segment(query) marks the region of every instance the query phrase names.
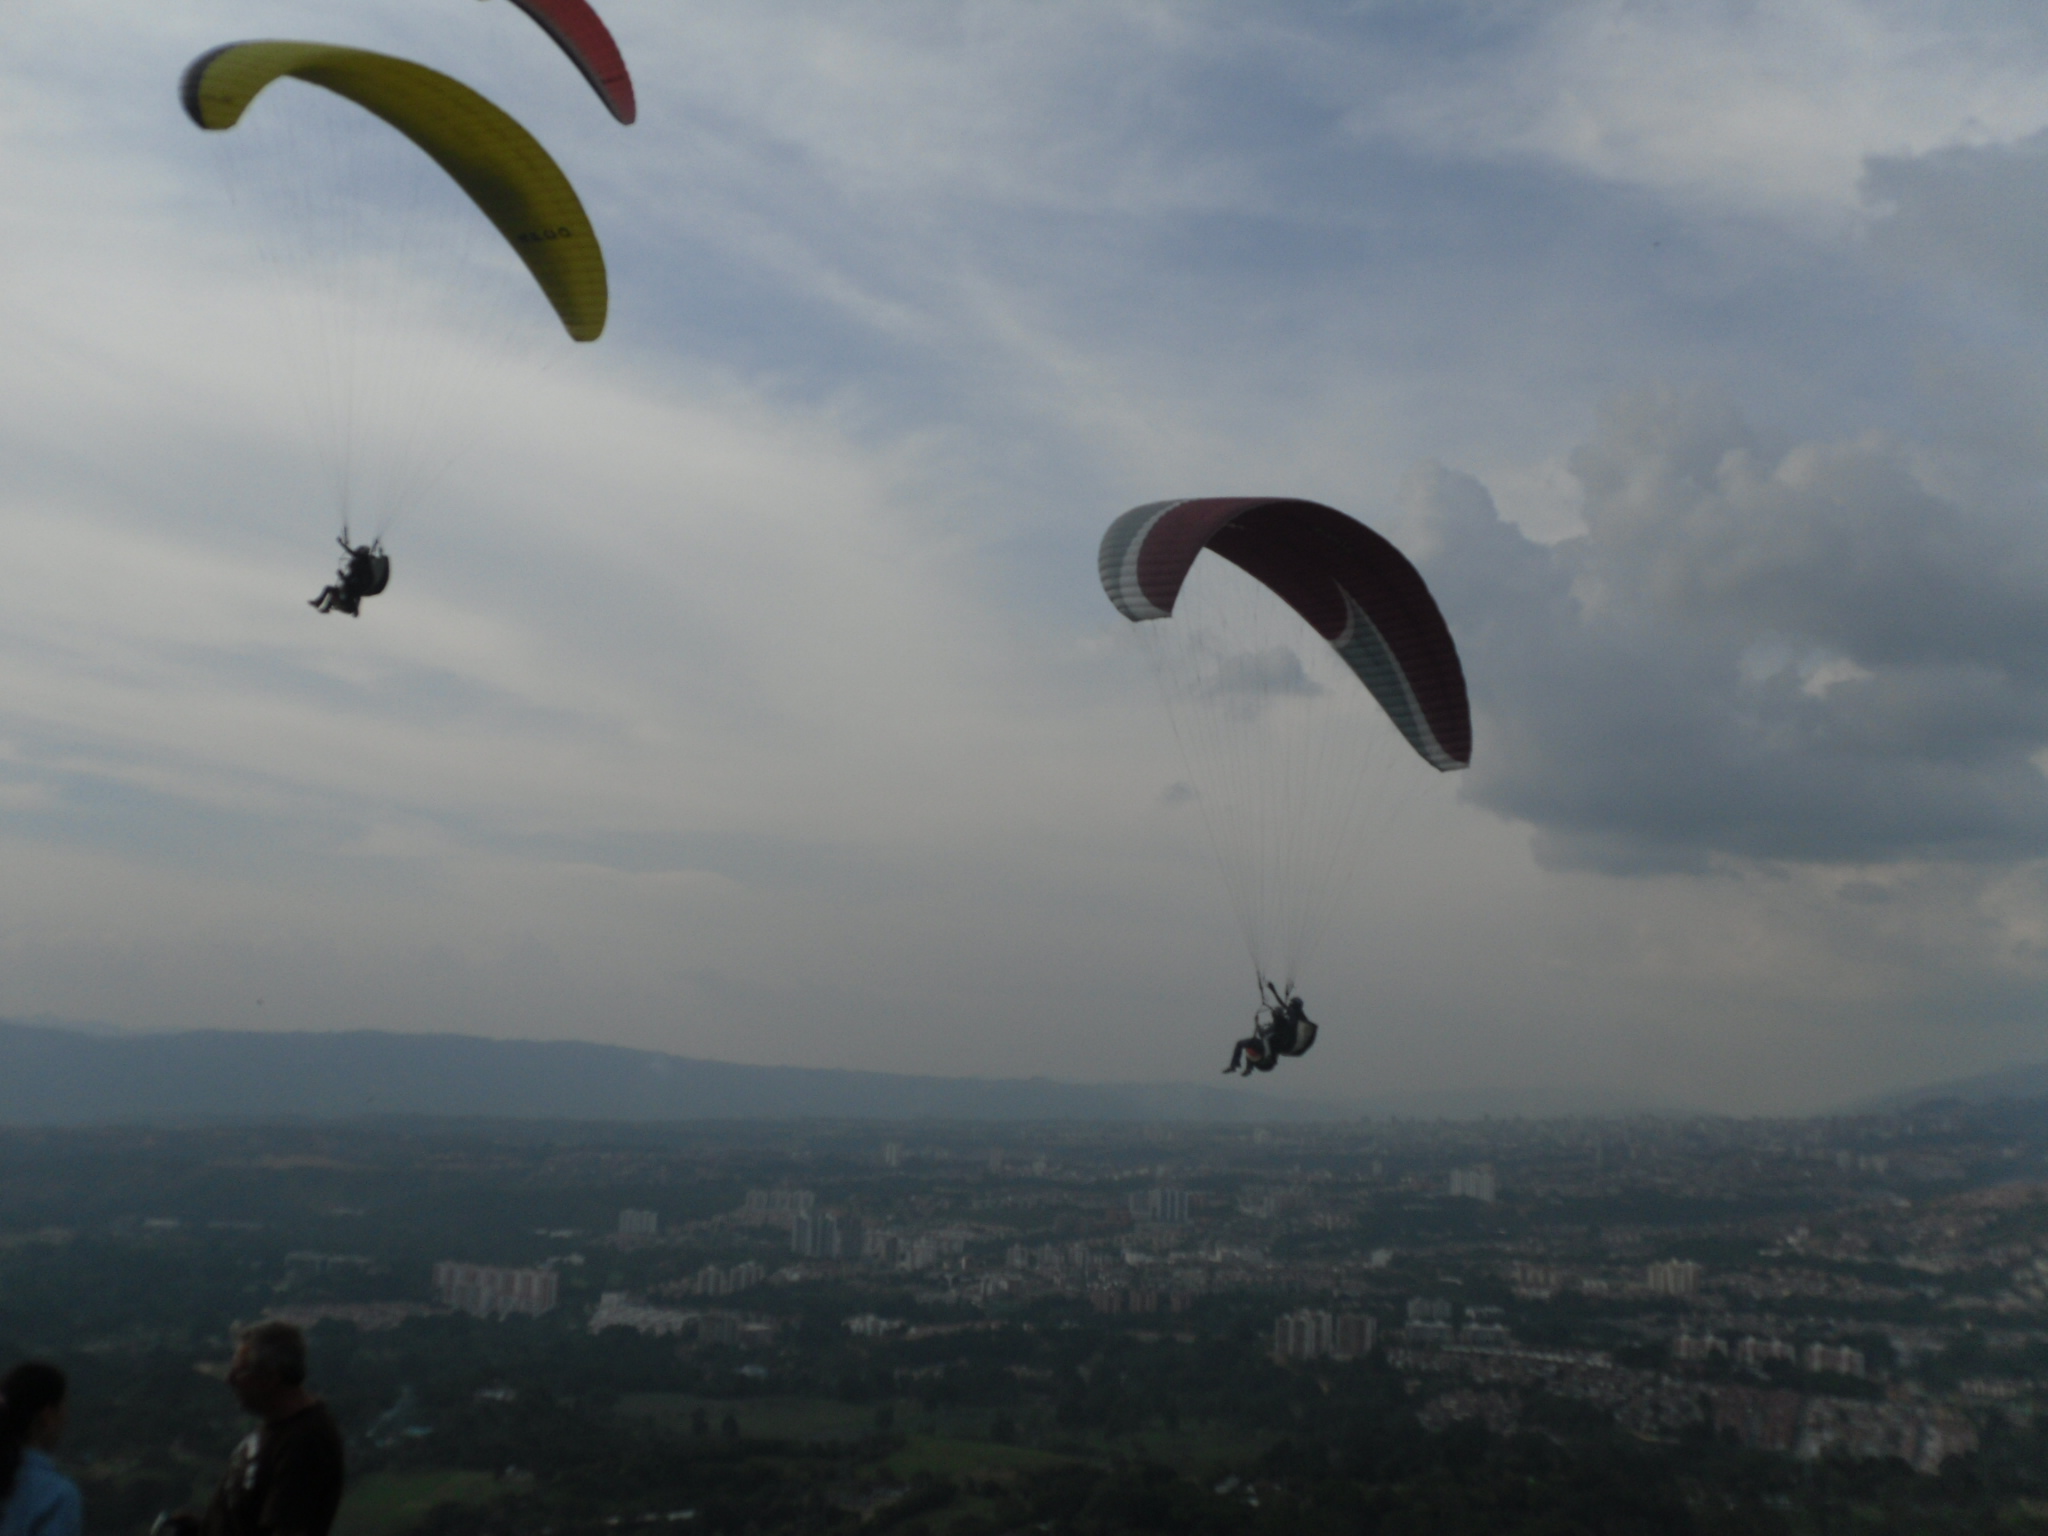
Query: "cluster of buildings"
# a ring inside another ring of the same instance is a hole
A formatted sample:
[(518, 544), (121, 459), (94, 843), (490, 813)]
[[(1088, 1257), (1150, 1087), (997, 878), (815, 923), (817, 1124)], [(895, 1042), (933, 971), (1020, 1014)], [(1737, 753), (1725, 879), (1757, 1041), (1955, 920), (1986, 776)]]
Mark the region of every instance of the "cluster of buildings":
[(808, 1216), (816, 1204), (814, 1192), (807, 1189), (774, 1188), (770, 1189), (751, 1189), (746, 1193), (743, 1205), (733, 1218), (739, 1223), (787, 1228), (799, 1217)]
[(1490, 1163), (1472, 1167), (1453, 1169), (1448, 1176), (1448, 1193), (1450, 1197), (1471, 1199), (1489, 1204), (1496, 1202), (1498, 1191), (1497, 1177)]
[(1826, 1373), (1858, 1378), (1867, 1376), (1865, 1352), (1848, 1345), (1811, 1341), (1803, 1349), (1784, 1339), (1767, 1336), (1745, 1336), (1732, 1345), (1712, 1332), (1695, 1334), (1682, 1330), (1672, 1342), (1673, 1360), (1690, 1363), (1703, 1363), (1718, 1357), (1728, 1359), (1738, 1365), (1761, 1373), (1773, 1365), (1798, 1366), (1811, 1373)]
[(1155, 1187), (1150, 1189), (1131, 1192), (1127, 1201), (1129, 1213), (1135, 1220), (1172, 1225), (1185, 1225), (1191, 1220), (1191, 1195), (1186, 1190), (1164, 1187)]
[(1653, 1295), (1686, 1296), (1696, 1294), (1699, 1290), (1702, 1268), (1697, 1262), (1675, 1259), (1649, 1265), (1646, 1272), (1646, 1287)]
[(1057, 1277), (1068, 1275), (1086, 1276), (1094, 1257), (1086, 1243), (1043, 1243), (1036, 1245), (1012, 1244), (1006, 1251), (1006, 1267), (1019, 1271), (1036, 1271), (1045, 1275)]
[(900, 1320), (867, 1313), (846, 1319), (843, 1324), (854, 1337), (869, 1339), (881, 1338), (904, 1329), (906, 1325)]
[[(1923, 1473), (1935, 1472), (1946, 1458), (1975, 1449), (1978, 1431), (1966, 1415), (1946, 1405), (1922, 1401), (1854, 1399), (1744, 1383), (1713, 1382), (1622, 1366), (1600, 1352), (1473, 1347), (1460, 1344), (1418, 1348), (1404, 1339), (1404, 1347), (1389, 1350), (1389, 1364), (1419, 1380), (1459, 1381), (1430, 1400), (1439, 1418), (1470, 1417), (1469, 1403), (1509, 1412), (1519, 1401), (1519, 1391), (1533, 1390), (1598, 1406), (1635, 1433), (1666, 1437), (1695, 1426), (1707, 1426), (1750, 1447), (1814, 1459), (1832, 1455), (1899, 1458)], [(1803, 1352), (1809, 1369), (1861, 1374), (1857, 1351), (1815, 1344)], [(1793, 1347), (1780, 1341), (1744, 1340), (1771, 1349), (1771, 1359), (1793, 1356)], [(1276, 1332), (1275, 1358), (1281, 1357), (1281, 1340)]]
[(287, 1322), (306, 1331), (324, 1322), (341, 1322), (364, 1332), (391, 1330), (414, 1318), (433, 1314), (435, 1309), (420, 1303), (400, 1302), (329, 1303), (268, 1307), (263, 1314), (266, 1319)]
[(1695, 1261), (1672, 1258), (1618, 1274), (1593, 1267), (1517, 1259), (1505, 1265), (1505, 1275), (1517, 1300), (1544, 1301), (1572, 1289), (1589, 1295), (1619, 1296), (1638, 1291), (1648, 1296), (1685, 1297), (1700, 1293), (1705, 1269)]
[(609, 1291), (602, 1293), (588, 1325), (591, 1333), (600, 1334), (611, 1328), (626, 1328), (648, 1337), (681, 1336), (691, 1329), (700, 1315), (696, 1313), (646, 1305), (624, 1292)]
[(744, 1261), (728, 1266), (707, 1263), (688, 1278), (663, 1287), (665, 1293), (715, 1298), (729, 1296), (761, 1284), (769, 1277), (765, 1265), (752, 1261)]
[(1952, 1408), (1909, 1401), (1879, 1401), (1803, 1395), (1794, 1392), (1733, 1385), (1714, 1388), (1706, 1394), (1714, 1429), (1753, 1448), (1786, 1453), (1808, 1461), (1834, 1455), (1856, 1458), (1897, 1458), (1925, 1475), (1935, 1473), (1947, 1458), (1977, 1449), (1980, 1436), (1968, 1417)]
[(728, 1312), (680, 1310), (651, 1306), (624, 1292), (603, 1292), (592, 1314), (588, 1327), (594, 1335), (616, 1328), (629, 1329), (645, 1337), (691, 1339), (700, 1344), (758, 1348), (774, 1342), (777, 1328), (772, 1320)]
[[(830, 1164), (811, 1141), (786, 1152), (818, 1188), (764, 1187), (772, 1162), (735, 1211), (664, 1233), (655, 1211), (620, 1212), (618, 1246), (648, 1268), (646, 1293), (679, 1308), (775, 1280), (905, 1289), (914, 1302), (1002, 1312), (1059, 1298), (1108, 1318), (1201, 1312), (1205, 1296), (1270, 1293), (1274, 1360), (1343, 1360), (1384, 1348), (1437, 1419), (1509, 1420), (1531, 1390), (1585, 1401), (1637, 1433), (1662, 1437), (1704, 1424), (1798, 1455), (1885, 1445), (1921, 1466), (1967, 1442), (1971, 1414), (2048, 1412), (2048, 1384), (2006, 1376), (1996, 1344), (1963, 1391), (1924, 1366), (1971, 1331), (2012, 1333), (2015, 1358), (2048, 1341), (2048, 1179), (2019, 1179), (2010, 1148), (1976, 1149), (1915, 1127), (1648, 1121), (1243, 1131), (1062, 1132), (1057, 1162), (1034, 1148), (888, 1143)], [(467, 1281), (435, 1281), (445, 1304), (501, 1316), (555, 1305), (549, 1277), (488, 1279), (472, 1266)], [(656, 1337), (697, 1338), (742, 1327), (607, 1292), (596, 1316)], [(719, 1261), (663, 1283), (672, 1246)], [(1850, 1381), (1884, 1379), (1895, 1401), (1864, 1403)], [(889, 1331), (872, 1313), (847, 1320), (856, 1337)]]
[(1089, 1289), (1086, 1295), (1096, 1312), (1109, 1315), (1156, 1313), (1163, 1310), (1174, 1314), (1190, 1311), (1196, 1299), (1192, 1293), (1184, 1291), (1163, 1291), (1155, 1287), (1135, 1286), (1097, 1286)]
[(971, 1239), (968, 1233), (954, 1228), (911, 1234), (873, 1227), (864, 1232), (859, 1246), (860, 1256), (866, 1263), (880, 1268), (914, 1272), (934, 1270), (962, 1257)]
[(777, 1188), (748, 1190), (743, 1206), (730, 1218), (738, 1224), (781, 1228), (790, 1234), (790, 1253), (798, 1258), (862, 1263), (886, 1269), (921, 1271), (939, 1268), (965, 1251), (971, 1234), (957, 1229), (907, 1233), (885, 1227), (868, 1226), (843, 1213), (819, 1208), (814, 1190)]
[(1377, 1326), (1373, 1316), (1355, 1313), (1339, 1313), (1304, 1308), (1278, 1317), (1274, 1326), (1273, 1357), (1276, 1362), (1307, 1361), (1327, 1358), (1342, 1360), (1358, 1359), (1370, 1354), (1375, 1345)]
[(554, 1309), (559, 1300), (559, 1279), (555, 1270), (543, 1268), (515, 1269), (445, 1261), (435, 1264), (432, 1283), (437, 1300), (445, 1306), (482, 1318), (502, 1318), (515, 1315), (538, 1317)]
[(1418, 1348), (1441, 1348), (1453, 1346), (1488, 1349), (1506, 1347), (1513, 1341), (1501, 1307), (1483, 1304), (1465, 1306), (1462, 1327), (1453, 1327), (1453, 1303), (1441, 1297), (1414, 1297), (1407, 1302), (1403, 1342)]
[(845, 1259), (862, 1255), (864, 1233), (858, 1224), (833, 1214), (812, 1210), (791, 1219), (791, 1251), (795, 1256), (818, 1259)]

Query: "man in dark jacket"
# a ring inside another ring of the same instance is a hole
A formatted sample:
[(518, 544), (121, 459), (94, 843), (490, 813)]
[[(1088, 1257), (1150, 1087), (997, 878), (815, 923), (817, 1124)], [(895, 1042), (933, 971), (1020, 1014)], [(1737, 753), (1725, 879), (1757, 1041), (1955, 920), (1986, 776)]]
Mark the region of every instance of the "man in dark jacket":
[(243, 1408), (262, 1422), (234, 1450), (226, 1472), (203, 1516), (179, 1516), (166, 1523), (177, 1536), (327, 1536), (341, 1502), (345, 1472), (342, 1436), (326, 1405), (306, 1390), (306, 1350), (303, 1334), (290, 1324), (271, 1320), (245, 1330), (225, 1379)]

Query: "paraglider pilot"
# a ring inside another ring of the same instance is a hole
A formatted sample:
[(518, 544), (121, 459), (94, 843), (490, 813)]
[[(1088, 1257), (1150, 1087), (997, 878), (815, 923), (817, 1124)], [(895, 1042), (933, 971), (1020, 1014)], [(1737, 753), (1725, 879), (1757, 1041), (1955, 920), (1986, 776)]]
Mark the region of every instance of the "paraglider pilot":
[(1263, 1004), (1256, 1015), (1253, 1035), (1237, 1042), (1225, 1075), (1235, 1072), (1248, 1076), (1253, 1070), (1272, 1071), (1281, 1056), (1302, 1056), (1313, 1046), (1319, 1027), (1306, 1015), (1304, 1001), (1289, 989), (1284, 993), (1262, 977), (1260, 986), (1273, 998), (1270, 1005)]
[(351, 546), (345, 529), (337, 540), (348, 558), (338, 571), (336, 580), (308, 603), (321, 613), (341, 611), (351, 616), (359, 616), (360, 603), (364, 598), (381, 594), (389, 583), (390, 559), (381, 547), (381, 539), (362, 546)]

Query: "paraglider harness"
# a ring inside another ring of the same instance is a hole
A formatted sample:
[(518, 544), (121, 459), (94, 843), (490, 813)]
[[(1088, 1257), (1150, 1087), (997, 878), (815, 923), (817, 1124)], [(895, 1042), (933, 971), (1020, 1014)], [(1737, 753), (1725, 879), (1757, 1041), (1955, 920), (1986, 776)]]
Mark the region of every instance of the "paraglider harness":
[(391, 562), (378, 537), (365, 546), (352, 546), (345, 527), (336, 540), (349, 558), (338, 571), (336, 581), (310, 602), (321, 614), (338, 610), (358, 617), (361, 599), (381, 594), (388, 586)]
[(1274, 1001), (1258, 1011), (1265, 1016), (1263, 1022), (1255, 1021), (1255, 1029), (1272, 1053), (1280, 1056), (1299, 1057), (1305, 1055), (1315, 1042), (1320, 1028), (1306, 1015), (1304, 1001), (1293, 994), (1291, 985), (1284, 993), (1262, 977), (1262, 986)]
[[(1302, 1000), (1293, 995), (1291, 986), (1284, 992), (1261, 976), (1261, 1004), (1255, 1013), (1253, 1036), (1238, 1042), (1226, 1074), (1240, 1070), (1244, 1076), (1255, 1070), (1266, 1072), (1273, 1070), (1281, 1056), (1302, 1057), (1313, 1045), (1320, 1030), (1307, 1015)], [(1273, 1001), (1269, 1004), (1263, 1000), (1269, 992)]]

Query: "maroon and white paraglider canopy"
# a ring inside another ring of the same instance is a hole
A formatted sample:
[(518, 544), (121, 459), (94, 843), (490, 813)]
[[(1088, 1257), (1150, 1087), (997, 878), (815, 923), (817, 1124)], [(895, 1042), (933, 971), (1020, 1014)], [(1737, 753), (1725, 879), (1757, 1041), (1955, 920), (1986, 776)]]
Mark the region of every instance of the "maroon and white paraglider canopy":
[(1346, 514), (1312, 501), (1268, 498), (1212, 498), (1148, 503), (1122, 515), (1108, 528), (1099, 551), (1099, 572), (1105, 591), (1119, 611), (1136, 623), (1170, 618), (1190, 568), (1205, 548), (1238, 566), (1272, 591), (1331, 644), (1376, 699), (1417, 753), (1441, 771), (1468, 767), (1473, 741), (1463, 671), (1449, 629), (1418, 571), (1392, 544)]

